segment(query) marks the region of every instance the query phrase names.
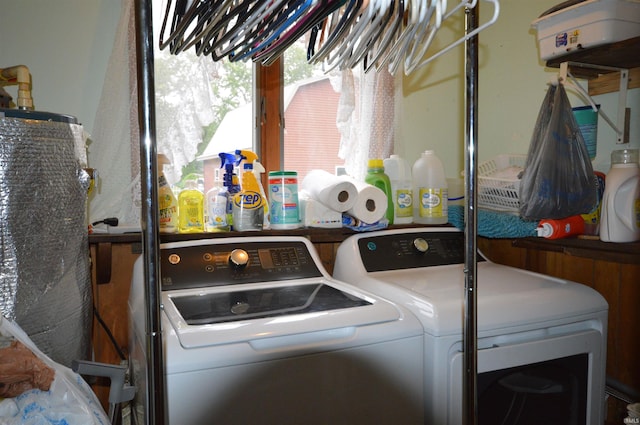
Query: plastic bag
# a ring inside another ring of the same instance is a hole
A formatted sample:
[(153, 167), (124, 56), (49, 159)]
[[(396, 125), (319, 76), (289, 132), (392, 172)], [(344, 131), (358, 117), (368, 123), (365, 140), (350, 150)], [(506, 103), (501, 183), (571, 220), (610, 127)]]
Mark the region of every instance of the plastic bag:
[[(37, 369), (36, 374), (47, 373), (44, 369), (48, 369), (53, 372), (52, 380), (39, 377), (23, 384), (26, 388), (33, 387), (12, 398), (0, 399), (0, 425), (47, 425), (56, 424), (79, 425), (108, 425), (110, 422), (94, 393), (82, 377), (67, 367), (54, 362), (40, 351), (24, 332), (14, 323), (0, 315), (0, 335), (5, 349), (11, 349), (18, 346), (20, 354), (25, 354), (19, 360), (28, 372)], [(7, 386), (8, 382), (15, 382), (12, 373), (0, 377), (0, 385)], [(6, 355), (1, 359), (8, 372), (12, 371), (11, 359)], [(23, 365), (26, 361), (34, 365)]]
[(592, 210), (597, 201), (596, 180), (588, 153), (582, 135), (573, 115), (572, 109), (563, 84), (550, 86), (539, 113), (527, 156), (519, 189), (519, 210), (521, 217), (528, 220), (555, 219), (586, 213)]

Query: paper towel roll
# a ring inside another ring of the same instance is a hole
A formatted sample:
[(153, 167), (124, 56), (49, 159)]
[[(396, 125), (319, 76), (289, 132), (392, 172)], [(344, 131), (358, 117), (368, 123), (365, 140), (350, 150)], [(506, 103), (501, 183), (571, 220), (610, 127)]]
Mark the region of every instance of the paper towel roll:
[(306, 191), (315, 199), (330, 209), (340, 212), (346, 211), (355, 204), (358, 192), (353, 182), (341, 176), (336, 176), (326, 171), (317, 169), (309, 172), (302, 181), (301, 189)]
[(355, 180), (351, 180), (357, 190), (357, 195), (355, 204), (345, 212), (350, 215), (366, 223), (371, 224), (375, 223), (382, 219), (385, 215), (387, 206), (387, 196), (381, 189), (369, 184)]

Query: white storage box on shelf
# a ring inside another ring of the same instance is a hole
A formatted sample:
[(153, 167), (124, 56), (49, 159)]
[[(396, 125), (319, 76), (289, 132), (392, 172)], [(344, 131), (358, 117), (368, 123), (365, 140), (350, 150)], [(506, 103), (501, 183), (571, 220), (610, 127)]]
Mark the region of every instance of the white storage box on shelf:
[(478, 165), (478, 201), (479, 207), (497, 211), (513, 213), (517, 214), (519, 210), (519, 200), (518, 195), (520, 182), (519, 175), (523, 170), (526, 159), (526, 155), (499, 155), (492, 159)]
[(547, 60), (562, 56), (577, 50), (586, 49), (605, 44), (612, 43), (640, 36), (640, 2), (636, 0), (587, 0), (542, 16), (532, 22), (532, 27), (537, 31), (540, 59)]

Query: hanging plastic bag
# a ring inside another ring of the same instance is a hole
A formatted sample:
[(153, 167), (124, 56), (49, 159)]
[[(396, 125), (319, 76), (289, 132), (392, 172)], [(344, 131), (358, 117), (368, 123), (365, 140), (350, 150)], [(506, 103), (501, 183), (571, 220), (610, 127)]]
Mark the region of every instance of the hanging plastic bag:
[(528, 220), (555, 219), (586, 213), (592, 210), (597, 201), (596, 180), (588, 153), (581, 133), (573, 115), (572, 109), (563, 84), (550, 85), (544, 100), (536, 122), (519, 188), (519, 210), (521, 217)]
[(64, 424), (71, 425), (110, 425), (109, 420), (92, 390), (81, 377), (70, 369), (53, 361), (40, 351), (24, 332), (15, 324), (0, 315), (0, 424), (5, 425), (23, 424), (36, 425)]

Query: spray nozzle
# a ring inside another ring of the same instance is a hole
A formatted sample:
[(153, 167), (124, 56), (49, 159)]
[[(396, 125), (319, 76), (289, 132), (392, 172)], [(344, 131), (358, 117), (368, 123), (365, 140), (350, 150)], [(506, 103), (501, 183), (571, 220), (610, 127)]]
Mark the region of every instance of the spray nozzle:
[(256, 161), (258, 160), (258, 156), (253, 151), (247, 150), (236, 150), (235, 153), (237, 156), (241, 158), (241, 161), (245, 161), (245, 165), (247, 163), (253, 164)]

